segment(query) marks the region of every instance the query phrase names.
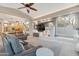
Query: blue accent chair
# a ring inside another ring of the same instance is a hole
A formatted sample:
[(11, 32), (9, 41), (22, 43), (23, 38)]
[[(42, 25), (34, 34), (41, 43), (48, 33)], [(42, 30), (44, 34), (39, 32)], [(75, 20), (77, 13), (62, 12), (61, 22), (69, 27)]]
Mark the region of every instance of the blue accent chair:
[(9, 56), (36, 56), (36, 52), (37, 48), (40, 48), (38, 47), (34, 47), (33, 49), (33, 47), (27, 50), (24, 50), (20, 44), (18, 39), (14, 36), (9, 34), (7, 34), (4, 39), (3, 38), (4, 44), (5, 52), (8, 53)]
[(7, 38), (3, 38), (3, 44), (5, 55), (8, 55), (6, 56), (10, 55), (9, 56), (14, 55), (14, 54), (10, 45), (10, 43), (5, 39)]

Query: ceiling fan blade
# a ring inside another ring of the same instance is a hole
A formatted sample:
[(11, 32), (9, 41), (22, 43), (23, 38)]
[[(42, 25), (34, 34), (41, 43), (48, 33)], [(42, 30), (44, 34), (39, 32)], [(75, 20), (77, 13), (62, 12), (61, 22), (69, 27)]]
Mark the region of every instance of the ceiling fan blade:
[(35, 4), (34, 3), (30, 3), (27, 5), (31, 6)]
[(21, 8), (17, 8), (20, 9), (27, 8), (25, 7), (19, 7)]
[(23, 5), (27, 5), (25, 3), (21, 3)]
[(30, 13), (30, 10), (27, 9), (27, 12)]
[(32, 10), (36, 11), (38, 10), (32, 7), (28, 7)]

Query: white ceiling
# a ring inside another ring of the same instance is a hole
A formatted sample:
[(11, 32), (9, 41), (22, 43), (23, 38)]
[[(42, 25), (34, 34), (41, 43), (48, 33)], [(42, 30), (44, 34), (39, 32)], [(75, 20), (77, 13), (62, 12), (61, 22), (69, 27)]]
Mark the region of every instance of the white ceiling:
[[(21, 11), (29, 15), (34, 18), (40, 17), (47, 14), (56, 12), (57, 11), (71, 7), (72, 7), (79, 4), (76, 3), (36, 3), (32, 6), (38, 9), (38, 11), (34, 12), (36, 11), (32, 11), (28, 14), (26, 10), (27, 9), (20, 9), (20, 12)], [(19, 10), (19, 9), (16, 8), (18, 8), (22, 6), (24, 6), (18, 3), (0, 3), (0, 6), (3, 6), (16, 9)]]

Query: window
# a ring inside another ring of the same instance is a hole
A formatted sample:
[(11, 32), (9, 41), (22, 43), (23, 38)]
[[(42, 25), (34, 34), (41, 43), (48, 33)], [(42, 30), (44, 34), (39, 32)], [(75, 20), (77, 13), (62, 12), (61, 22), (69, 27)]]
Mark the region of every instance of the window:
[(74, 14), (70, 14), (68, 15), (64, 15), (56, 18), (56, 22), (55, 26), (56, 24), (55, 28), (56, 26), (55, 31), (55, 35), (58, 36), (65, 37), (74, 38), (76, 35), (76, 31), (78, 30), (75, 29), (76, 21), (76, 16), (78, 16)]

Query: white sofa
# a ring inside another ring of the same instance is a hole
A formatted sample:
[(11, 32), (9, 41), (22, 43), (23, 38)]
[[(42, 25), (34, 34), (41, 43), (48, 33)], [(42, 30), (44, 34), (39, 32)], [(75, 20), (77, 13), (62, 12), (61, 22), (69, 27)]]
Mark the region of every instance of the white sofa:
[(72, 42), (61, 41), (57, 40), (49, 40), (45, 39), (47, 40), (43, 39), (45, 40), (42, 39), (37, 40), (39, 41), (38, 44), (51, 49), (54, 53), (55, 56), (78, 56), (78, 54), (75, 49), (76, 43)]

